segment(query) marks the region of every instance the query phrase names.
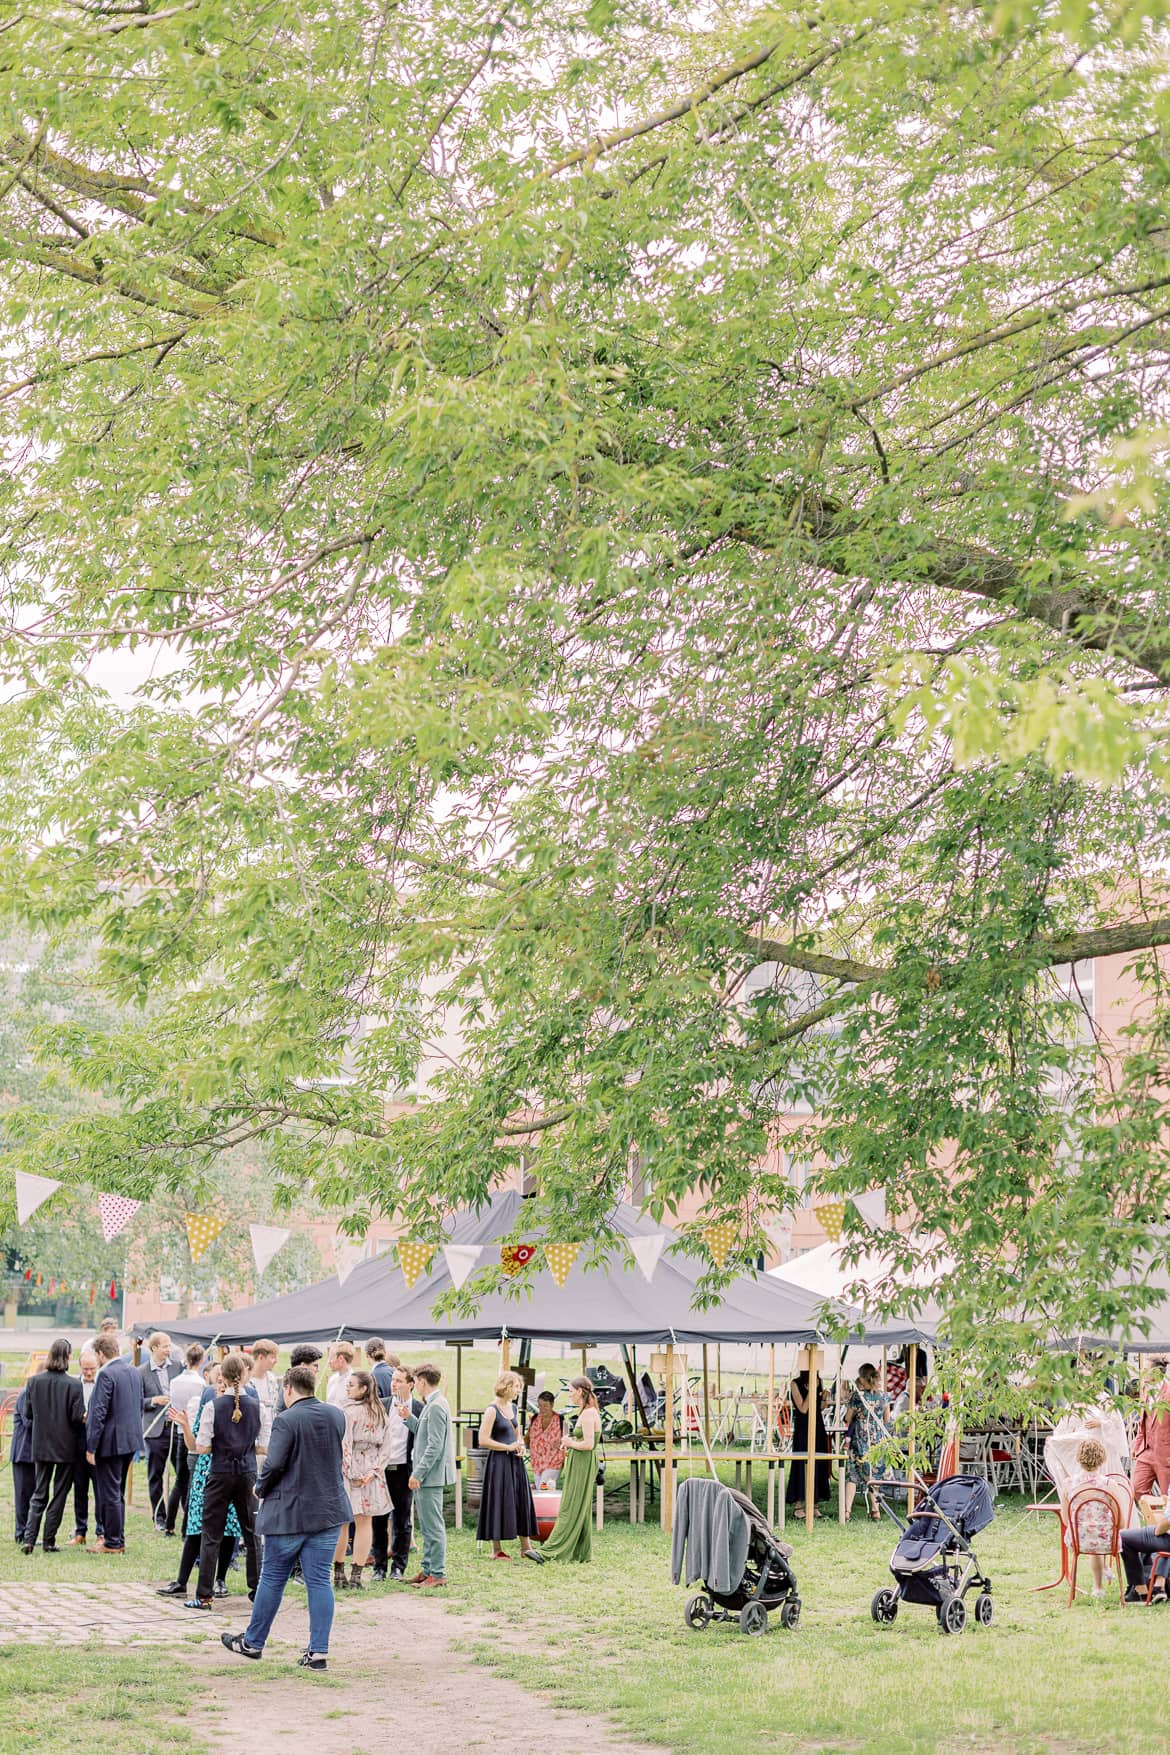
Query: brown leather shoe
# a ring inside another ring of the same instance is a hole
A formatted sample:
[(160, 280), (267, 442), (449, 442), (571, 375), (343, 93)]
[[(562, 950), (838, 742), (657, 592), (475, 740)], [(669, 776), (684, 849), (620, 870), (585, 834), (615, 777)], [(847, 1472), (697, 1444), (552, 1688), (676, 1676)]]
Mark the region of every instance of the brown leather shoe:
[(446, 1578), (433, 1575), (429, 1575), (421, 1581), (423, 1587), (430, 1588), (445, 1587), (447, 1583)]
[(424, 1572), (420, 1571), (417, 1575), (405, 1581), (412, 1586), (418, 1586), (428, 1582), (430, 1575)]
[(110, 1547), (105, 1544), (104, 1539), (99, 1538), (92, 1548), (86, 1551), (97, 1554), (104, 1554), (114, 1556), (124, 1556), (125, 1552), (124, 1548), (118, 1548)]
[(84, 1535), (74, 1535), (66, 1544), (67, 1547), (86, 1547), (87, 1539)]

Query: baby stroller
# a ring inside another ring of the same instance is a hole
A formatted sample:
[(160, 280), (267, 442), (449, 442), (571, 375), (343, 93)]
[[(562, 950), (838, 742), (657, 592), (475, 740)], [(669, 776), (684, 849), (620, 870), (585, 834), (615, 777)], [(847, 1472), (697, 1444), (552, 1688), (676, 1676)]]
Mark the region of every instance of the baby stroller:
[(900, 1601), (933, 1606), (942, 1634), (960, 1634), (967, 1621), (966, 1596), (973, 1588), (979, 1591), (973, 1608), (976, 1622), (988, 1627), (993, 1617), (991, 1582), (981, 1571), (969, 1541), (991, 1522), (994, 1514), (991, 1490), (982, 1477), (958, 1474), (939, 1480), (933, 1488), (922, 1487), (919, 1505), (904, 1524), (882, 1496), (882, 1504), (902, 1533), (889, 1564), (898, 1588), (883, 1587), (871, 1601), (871, 1618), (880, 1625), (894, 1622)]
[(685, 1563), (687, 1585), (702, 1581), (703, 1588), (685, 1603), (684, 1622), (691, 1630), (705, 1630), (712, 1621), (737, 1621), (741, 1632), (757, 1637), (767, 1631), (769, 1610), (778, 1610), (780, 1624), (789, 1630), (798, 1624), (801, 1608), (796, 1579), (789, 1564), (792, 1549), (777, 1541), (763, 1515), (747, 1496), (714, 1480), (694, 1477), (681, 1482), (675, 1508), (675, 1524), (672, 1542), (672, 1581), (678, 1584)]

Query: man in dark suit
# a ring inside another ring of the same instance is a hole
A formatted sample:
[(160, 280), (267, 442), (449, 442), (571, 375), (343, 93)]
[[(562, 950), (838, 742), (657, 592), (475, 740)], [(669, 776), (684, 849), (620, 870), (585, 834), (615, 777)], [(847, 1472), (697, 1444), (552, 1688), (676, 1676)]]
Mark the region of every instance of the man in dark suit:
[(18, 1395), (14, 1409), (10, 1456), (12, 1472), (16, 1543), (22, 1545), (36, 1479), (36, 1468), (32, 1455), (31, 1432), (28, 1416), (28, 1387), (27, 1382)]
[(177, 1471), (178, 1462), (172, 1451), (180, 1433), (167, 1417), (171, 1384), (182, 1368), (172, 1361), (170, 1336), (157, 1330), (148, 1337), (148, 1357), (138, 1368), (143, 1384), (142, 1440), (147, 1458), (148, 1497), (155, 1526), (165, 1531), (167, 1519), (166, 1469), (168, 1460), (174, 1460)]
[(259, 1660), (294, 1567), (299, 1563), (307, 1591), (310, 1622), (309, 1644), (298, 1664), (318, 1672), (327, 1669), (327, 1649), (334, 1611), (331, 1565), (340, 1530), (353, 1515), (342, 1475), (342, 1446), (346, 1419), (338, 1408), (315, 1399), (316, 1377), (312, 1366), (290, 1367), (284, 1378), (285, 1410), (273, 1423), (266, 1460), (254, 1489), (261, 1502), (256, 1528), (264, 1538), (263, 1565), (250, 1622), (242, 1634), (222, 1634), (223, 1645), (236, 1654)]
[(36, 1469), (35, 1485), (24, 1530), (23, 1553), (34, 1553), (43, 1516), (44, 1522), (43, 1546), (46, 1553), (57, 1553), (56, 1537), (72, 1482), (84, 1415), (84, 1406), (80, 1380), (69, 1375), (68, 1368), (72, 1351), (70, 1341), (59, 1337), (50, 1346), (43, 1371), (31, 1378), (27, 1387), (27, 1414), (30, 1428), (32, 1456)]
[(127, 1359), (119, 1357), (117, 1337), (102, 1332), (91, 1345), (100, 1363), (86, 1422), (86, 1457), (94, 1472), (95, 1516), (104, 1534), (89, 1552), (124, 1553), (124, 1486), (134, 1456), (142, 1445), (144, 1384), (140, 1371)]

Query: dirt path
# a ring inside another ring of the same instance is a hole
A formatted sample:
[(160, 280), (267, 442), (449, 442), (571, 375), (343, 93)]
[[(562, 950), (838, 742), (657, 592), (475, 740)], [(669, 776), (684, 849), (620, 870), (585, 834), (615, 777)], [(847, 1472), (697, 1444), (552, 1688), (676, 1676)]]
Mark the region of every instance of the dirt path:
[[(410, 1755), (494, 1755), (539, 1722), (541, 1742), (564, 1755), (663, 1755), (627, 1741), (600, 1715), (566, 1711), (475, 1664), (456, 1644), (500, 1636), (487, 1620), (465, 1614), (449, 1615), (438, 1600), (400, 1591), (339, 1608), (331, 1640), (329, 1673), (322, 1677), (297, 1670), (293, 1664), (307, 1642), (307, 1612), (301, 1603), (286, 1598), (263, 1658), (258, 1664), (229, 1656), (219, 1644), (219, 1632), (243, 1627), (242, 1614), (216, 1614), (205, 1640), (184, 1645), (200, 1684), (183, 1727), (226, 1755), (383, 1755), (397, 1748)], [(433, 1686), (433, 1705), (428, 1712), (419, 1706), (420, 1690)], [(179, 1633), (189, 1635), (191, 1617), (185, 1616)]]

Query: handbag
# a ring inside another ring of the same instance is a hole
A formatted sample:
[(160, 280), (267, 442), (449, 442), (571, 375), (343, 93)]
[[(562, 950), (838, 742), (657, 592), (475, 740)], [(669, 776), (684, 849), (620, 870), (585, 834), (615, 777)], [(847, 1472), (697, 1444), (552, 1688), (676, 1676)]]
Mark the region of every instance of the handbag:
[(598, 1487), (604, 1487), (606, 1479), (606, 1460), (603, 1442), (599, 1439), (599, 1447), (601, 1451), (600, 1459), (597, 1466), (595, 1477), (595, 1485)]

